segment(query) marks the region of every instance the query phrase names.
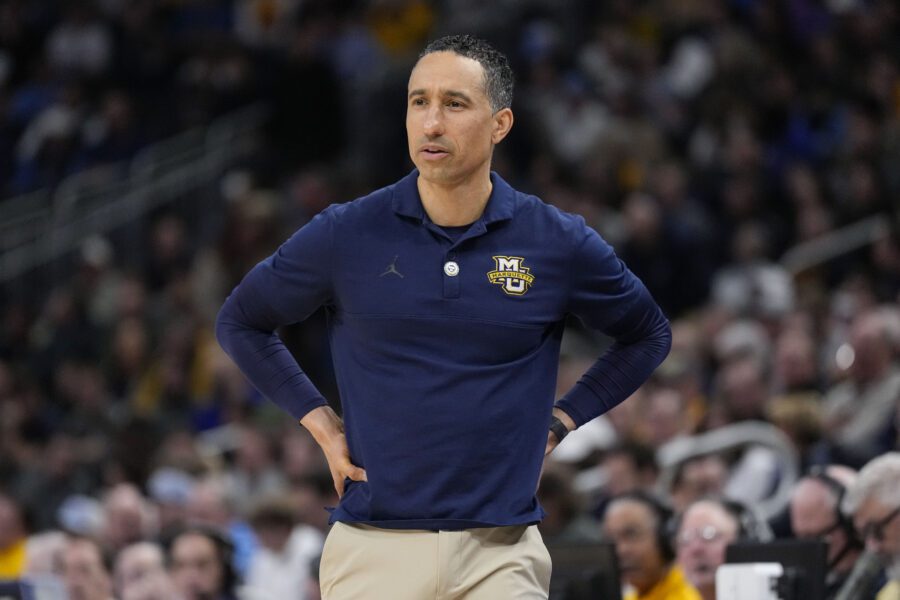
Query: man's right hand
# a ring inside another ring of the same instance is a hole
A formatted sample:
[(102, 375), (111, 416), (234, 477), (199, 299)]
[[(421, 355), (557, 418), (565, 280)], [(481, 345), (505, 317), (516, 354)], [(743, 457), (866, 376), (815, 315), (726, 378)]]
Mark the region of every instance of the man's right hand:
[(346, 478), (356, 481), (367, 481), (367, 475), (364, 469), (352, 464), (342, 421), (330, 407), (323, 406), (310, 411), (300, 420), (300, 424), (308, 430), (322, 449), (328, 463), (338, 497), (342, 497), (344, 492), (344, 482)]

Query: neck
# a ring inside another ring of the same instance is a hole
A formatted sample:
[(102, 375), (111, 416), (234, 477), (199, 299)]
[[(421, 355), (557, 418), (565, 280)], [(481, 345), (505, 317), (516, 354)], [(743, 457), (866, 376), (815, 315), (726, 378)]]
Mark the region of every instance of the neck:
[(417, 188), (425, 211), (432, 222), (440, 226), (461, 226), (471, 224), (481, 216), (489, 199), (492, 190), (492, 186), (488, 170), (483, 177), (473, 177), (460, 182), (447, 183), (428, 181), (419, 174), (417, 181)]

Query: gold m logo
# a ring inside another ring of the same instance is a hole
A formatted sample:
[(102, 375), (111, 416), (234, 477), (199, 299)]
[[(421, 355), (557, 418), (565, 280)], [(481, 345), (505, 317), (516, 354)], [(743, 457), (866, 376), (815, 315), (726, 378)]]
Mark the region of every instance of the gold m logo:
[(494, 284), (500, 285), (506, 294), (519, 296), (525, 294), (534, 281), (534, 277), (530, 272), (530, 268), (523, 266), (525, 258), (510, 256), (492, 256), (495, 263), (495, 270), (488, 272), (487, 275), (490, 282)]

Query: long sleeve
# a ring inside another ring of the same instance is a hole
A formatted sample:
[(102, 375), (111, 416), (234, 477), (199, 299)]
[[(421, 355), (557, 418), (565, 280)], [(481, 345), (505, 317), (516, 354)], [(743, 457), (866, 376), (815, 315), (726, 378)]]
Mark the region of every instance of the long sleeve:
[(326, 405), (326, 400), (302, 370), (275, 331), (277, 327), (302, 321), (320, 307), (332, 302), (331, 262), (332, 242), (332, 225), (328, 209), (300, 229), (271, 256), (254, 267), (228, 297), (219, 312), (216, 324), (216, 336), (223, 349), (228, 353), (251, 383), (263, 394), (297, 419), (316, 407)]
[(644, 383), (667, 355), (671, 346), (671, 332), (668, 321), (643, 284), (616, 256), (611, 247), (592, 229), (585, 227), (582, 240), (575, 252), (572, 270), (572, 284), (569, 311), (581, 318), (587, 326), (611, 336), (616, 341), (588, 370), (573, 388), (557, 402), (557, 406), (566, 412), (580, 426), (622, 402)]

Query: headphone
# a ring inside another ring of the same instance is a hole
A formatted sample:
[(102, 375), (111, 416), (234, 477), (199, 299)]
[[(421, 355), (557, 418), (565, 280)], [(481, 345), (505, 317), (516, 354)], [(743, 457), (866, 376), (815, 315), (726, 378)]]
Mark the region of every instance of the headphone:
[(653, 514), (657, 521), (654, 535), (658, 549), (665, 562), (671, 562), (677, 557), (670, 533), (674, 515), (672, 510), (660, 500), (651, 494), (642, 490), (635, 490), (626, 492), (611, 498), (608, 505), (621, 500), (637, 502), (647, 507)]
[(765, 520), (761, 519), (757, 513), (750, 507), (738, 501), (727, 499), (719, 499), (719, 504), (735, 519), (738, 524), (738, 530), (737, 537), (738, 541), (763, 543), (771, 541), (775, 538), (771, 528)]
[(832, 562), (838, 562), (851, 548), (860, 548), (864, 547), (864, 543), (860, 540), (855, 528), (850, 518), (841, 511), (841, 505), (846, 491), (846, 487), (834, 477), (828, 474), (826, 466), (820, 465), (814, 465), (806, 472), (806, 477), (817, 480), (827, 487), (833, 494), (836, 499), (834, 514), (838, 528), (845, 532), (847, 540), (847, 545)]

